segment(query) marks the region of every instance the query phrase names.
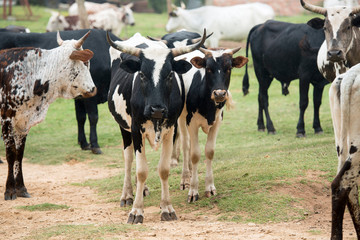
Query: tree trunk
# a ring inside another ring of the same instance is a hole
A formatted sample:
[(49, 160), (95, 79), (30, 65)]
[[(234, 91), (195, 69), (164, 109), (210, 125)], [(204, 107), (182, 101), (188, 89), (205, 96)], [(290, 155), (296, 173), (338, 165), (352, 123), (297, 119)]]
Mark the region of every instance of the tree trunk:
[(86, 9), (85, 10), (84, 0), (76, 0), (76, 2), (78, 6), (78, 13), (81, 26), (81, 28), (90, 28), (90, 25), (88, 19), (88, 15)]

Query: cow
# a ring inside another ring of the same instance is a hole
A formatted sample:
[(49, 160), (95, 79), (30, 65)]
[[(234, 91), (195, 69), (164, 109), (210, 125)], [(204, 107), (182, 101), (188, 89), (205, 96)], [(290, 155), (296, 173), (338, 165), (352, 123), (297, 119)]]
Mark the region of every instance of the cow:
[[(87, 16), (90, 24), (90, 28), (97, 29), (102, 29), (106, 31), (110, 31), (117, 36), (119, 36), (124, 26), (129, 25), (133, 26), (135, 24), (135, 20), (132, 14), (131, 10), (123, 7), (118, 9), (111, 8), (100, 11), (94, 14)], [(49, 19), (46, 29), (47, 32), (59, 31), (68, 30), (78, 30), (82, 28), (79, 17), (76, 15), (64, 16), (59, 13), (53, 11), (51, 16)]]
[(92, 80), (89, 69), (89, 60), (93, 57), (93, 52), (87, 49), (83, 50), (82, 46), (90, 31), (79, 40), (62, 40), (58, 32), (57, 41), (60, 46), (56, 48), (49, 50), (31, 47), (6, 49), (0, 51), (0, 104), (2, 133), (6, 151), (6, 157), (8, 164), (8, 174), (6, 183), (5, 200), (13, 200), (19, 197), (30, 197), (24, 183), (22, 171), (22, 162), (26, 139), (28, 133), (31, 127), (43, 121), (46, 115), (49, 105), (58, 98), (74, 98), (80, 95), (84, 97), (90, 97), (96, 95), (96, 88)]
[[(83, 99), (75, 99), (75, 109), (78, 128), (78, 142), (82, 150), (90, 150), (95, 154), (101, 154), (102, 151), (98, 143), (97, 131), (98, 113), (97, 104), (106, 103), (111, 77), (111, 71), (109, 50), (109, 45), (106, 40), (106, 33), (102, 30), (91, 29), (92, 32), (88, 39), (84, 44), (84, 48), (89, 49), (94, 52), (94, 57), (90, 60), (91, 66), (90, 70), (92, 78), (97, 88), (97, 93), (94, 97)], [(0, 33), (0, 49), (31, 46), (46, 49), (55, 48), (57, 45), (55, 32), (50, 32), (48, 33), (29, 33), (25, 34), (11, 33)], [(81, 37), (89, 30), (79, 30), (75, 31), (67, 31), (61, 32), (62, 39), (76, 39)], [(87, 116), (88, 117), (90, 128), (90, 143), (87, 141), (84, 128)], [(112, 39), (119, 40), (116, 36), (110, 33)]]
[(310, 4), (302, 0), (300, 2), (304, 9), (326, 16), (325, 19), (315, 18), (309, 20), (308, 24), (315, 29), (323, 29), (325, 35), (325, 39), (319, 51), (317, 60), (319, 69), (326, 79), (331, 82), (335, 79), (336, 76), (347, 71), (350, 68), (360, 62), (360, 57), (357, 53), (360, 46), (360, 41), (356, 40), (360, 38), (360, 32), (359, 28), (360, 24), (360, 6), (354, 7), (340, 6), (325, 8)]
[[(232, 103), (232, 99), (229, 89), (231, 72), (232, 68), (240, 68), (248, 62), (248, 58), (242, 56), (232, 57), (241, 48), (229, 49), (218, 48), (216, 49), (206, 49), (200, 48), (200, 51), (195, 51), (182, 56), (194, 66), (189, 71), (183, 75), (185, 87), (186, 100), (184, 108), (178, 121), (183, 149), (183, 168), (180, 189), (184, 190), (189, 188), (188, 198), (188, 202), (194, 202), (199, 199), (198, 186), (198, 165), (201, 155), (198, 140), (198, 132), (200, 127), (207, 136), (207, 140), (205, 146), (205, 160), (206, 166), (205, 189), (205, 196), (209, 197), (216, 194), (216, 189), (214, 184), (214, 180), (212, 168), (212, 162), (215, 150), (216, 139), (223, 117), (223, 113), (225, 104)], [(190, 175), (190, 166), (192, 166)]]
[(342, 239), (343, 233), (342, 225), (343, 221), (344, 211), (347, 205), (350, 214), (357, 234), (357, 238), (360, 239), (360, 208), (359, 203), (358, 188), (360, 168), (360, 158), (359, 154), (360, 144), (360, 132), (358, 120), (358, 115), (360, 103), (359, 86), (360, 88), (360, 63), (351, 68), (345, 73), (341, 74), (335, 78), (331, 85), (329, 92), (330, 107), (333, 124), (335, 139), (335, 143), (338, 159), (338, 167), (337, 174), (331, 184), (332, 198), (332, 221), (331, 240)]
[(23, 33), (30, 33), (30, 29), (26, 28), (27, 27), (13, 25), (9, 25), (4, 28), (0, 28), (0, 33), (2, 32), (6, 32)]
[(166, 25), (166, 31), (170, 32), (182, 28), (199, 33), (200, 33), (204, 27), (214, 34), (208, 39), (205, 45), (209, 47), (218, 47), (219, 43), (219, 40), (223, 39), (238, 40), (246, 39), (249, 32), (252, 27), (265, 21), (274, 18), (275, 14), (271, 6), (261, 3), (249, 3), (226, 7), (206, 6), (195, 9), (187, 10), (182, 7), (173, 6), (173, 11), (169, 13), (169, 19)]
[[(147, 138), (152, 148), (156, 149), (162, 144), (162, 151), (159, 162), (158, 171), (162, 184), (162, 192), (160, 205), (162, 221), (171, 221), (177, 219), (175, 211), (171, 204), (170, 200), (168, 179), (170, 167), (170, 161), (173, 145), (174, 126), (183, 109), (185, 98), (183, 81), (181, 75), (191, 68), (191, 64), (181, 59), (176, 61), (174, 58), (197, 49), (204, 43), (206, 36), (205, 30), (201, 41), (189, 46), (170, 49), (161, 42), (156, 42), (143, 38), (140, 34), (136, 34), (128, 40), (123, 42), (113, 42), (109, 36), (108, 41), (112, 47), (110, 51), (112, 66), (112, 74), (108, 100), (109, 110), (120, 127), (123, 140), (125, 164), (125, 172), (123, 189), (121, 199), (121, 206), (134, 204), (128, 218), (128, 223), (143, 223), (143, 192), (148, 171), (145, 149), (145, 138)], [(133, 194), (131, 180), (131, 166), (133, 159), (133, 152), (135, 152), (137, 181), (135, 202), (133, 202)]]
[[(110, 3), (98, 3), (86, 1), (85, 3), (84, 1), (85, 8), (87, 12), (88, 15), (94, 14), (103, 10), (113, 8), (111, 9), (115, 9), (119, 8), (115, 5)], [(78, 15), (78, 4), (75, 2), (69, 7), (68, 12), (70, 16), (74, 15)], [(133, 3), (130, 3), (130, 4), (123, 6), (130, 9), (133, 7)]]
[(342, 6), (346, 6), (351, 7), (359, 5), (358, 2), (358, 0), (324, 0), (323, 5), (326, 9), (327, 7)]
[[(270, 20), (252, 28), (247, 39), (246, 52), (246, 56), (248, 56), (248, 49), (250, 45), (252, 55), (255, 73), (259, 83), (258, 102), (259, 106), (257, 123), (258, 131), (265, 131), (263, 112), (265, 113), (266, 121), (266, 128), (269, 134), (277, 133), (269, 114), (268, 89), (274, 77), (281, 82), (282, 88), (282, 94), (286, 96), (289, 93), (288, 88), (292, 80), (299, 79), (299, 91), (300, 99), (299, 103), (300, 113), (297, 128), (296, 137), (306, 137), (304, 118), (305, 111), (308, 105), (308, 94), (310, 82), (313, 86), (313, 100), (314, 108), (313, 127), (316, 135), (323, 132), (320, 122), (319, 111), (321, 105), (324, 86), (329, 83), (320, 73), (317, 67), (317, 56), (319, 49), (325, 38), (323, 30), (317, 30), (312, 28), (306, 24), (296, 24)], [(249, 84), (248, 72), (246, 65), (243, 81), (243, 89), (244, 95), (248, 94)]]

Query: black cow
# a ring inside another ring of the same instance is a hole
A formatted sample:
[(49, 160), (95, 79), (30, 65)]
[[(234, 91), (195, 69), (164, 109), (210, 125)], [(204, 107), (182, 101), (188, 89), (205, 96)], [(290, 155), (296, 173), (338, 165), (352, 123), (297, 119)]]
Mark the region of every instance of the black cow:
[[(110, 66), (109, 45), (106, 40), (106, 35), (105, 31), (101, 30), (92, 29), (89, 38), (84, 44), (84, 48), (89, 49), (94, 52), (94, 56), (90, 61), (90, 72), (98, 91), (97, 95), (94, 97), (86, 99), (75, 99), (75, 103), (76, 117), (78, 125), (78, 142), (83, 150), (91, 150), (94, 154), (100, 154), (101, 150), (98, 144), (96, 128), (98, 120), (98, 111), (97, 104), (106, 102), (110, 83), (111, 71)], [(29, 33), (25, 34), (7, 33), (0, 33), (0, 49), (31, 46), (46, 49), (51, 49), (57, 47), (56, 36), (56, 32), (51, 32), (47, 33)], [(77, 39), (83, 36), (88, 30), (76, 30), (74, 31), (68, 31), (60, 32), (63, 39)], [(86, 114), (88, 115), (90, 126), (90, 145), (86, 139), (84, 126), (86, 120)], [(116, 36), (111, 34), (112, 39), (120, 40)]]
[(143, 223), (143, 191), (148, 172), (145, 150), (145, 137), (156, 150), (162, 142), (162, 151), (158, 168), (160, 178), (162, 183), (161, 208), (161, 220), (166, 221), (177, 220), (176, 215), (170, 201), (168, 179), (170, 167), (170, 160), (173, 147), (172, 142), (174, 131), (174, 126), (183, 109), (185, 98), (183, 81), (181, 75), (191, 69), (191, 64), (183, 60), (174, 61), (175, 57), (197, 49), (205, 42), (205, 32), (202, 41), (190, 46), (169, 49), (161, 42), (150, 41), (137, 34), (125, 42), (113, 42), (109, 37), (108, 42), (116, 49), (111, 49), (112, 74), (108, 101), (109, 109), (120, 127), (124, 145), (125, 173), (123, 189), (121, 200), (121, 206), (133, 204), (133, 194), (131, 180), (131, 166), (133, 159), (133, 151), (135, 151), (137, 184), (135, 201), (128, 219), (128, 223)]
[[(309, 84), (311, 83), (314, 88), (313, 92), (314, 114), (313, 127), (316, 133), (322, 133), (323, 131), (320, 124), (319, 111), (322, 99), (323, 88), (328, 83), (320, 73), (317, 67), (317, 54), (319, 49), (325, 38), (322, 30), (316, 30), (310, 27), (306, 24), (295, 24), (270, 20), (262, 24), (258, 25), (252, 28), (247, 39), (246, 56), (248, 56), (248, 49), (250, 44), (255, 72), (259, 83), (259, 92), (258, 96), (259, 110), (257, 123), (258, 127), (258, 131), (265, 131), (263, 112), (265, 113), (266, 119), (266, 127), (269, 134), (275, 134), (276, 131), (271, 120), (268, 107), (268, 89), (274, 77), (281, 82), (283, 95), (288, 95), (288, 87), (292, 80), (299, 79), (300, 91), (300, 115), (297, 126), (297, 131), (296, 136), (301, 137), (305, 136), (305, 128), (304, 117), (305, 111), (308, 105), (308, 96)], [(243, 80), (243, 91), (245, 95), (248, 93), (249, 83), (247, 67)]]

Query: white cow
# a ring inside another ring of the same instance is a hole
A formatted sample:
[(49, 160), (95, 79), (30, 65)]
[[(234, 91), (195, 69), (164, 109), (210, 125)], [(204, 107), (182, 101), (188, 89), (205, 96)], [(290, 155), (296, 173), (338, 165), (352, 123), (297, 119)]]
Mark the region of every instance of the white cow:
[(356, 0), (324, 0), (323, 6), (326, 8), (328, 7), (341, 6), (353, 7), (358, 5), (358, 1)]
[(218, 47), (219, 41), (221, 39), (236, 40), (242, 40), (246, 38), (251, 28), (256, 25), (264, 22), (269, 19), (274, 19), (275, 13), (271, 6), (261, 3), (252, 3), (248, 4), (243, 4), (226, 7), (206, 6), (195, 9), (186, 10), (184, 6), (180, 7), (173, 6), (173, 10), (170, 14), (165, 30), (169, 32), (184, 28), (190, 31), (201, 33), (204, 28), (208, 29), (209, 32), (213, 32), (212, 37), (207, 40), (206, 45), (210, 47)]
[[(84, 4), (88, 14), (93, 14), (106, 9), (112, 8), (116, 9), (117, 7), (116, 5), (108, 3), (102, 3), (86, 2), (85, 0)], [(74, 15), (78, 15), (78, 6), (76, 2), (69, 7), (68, 12), (70, 16)]]

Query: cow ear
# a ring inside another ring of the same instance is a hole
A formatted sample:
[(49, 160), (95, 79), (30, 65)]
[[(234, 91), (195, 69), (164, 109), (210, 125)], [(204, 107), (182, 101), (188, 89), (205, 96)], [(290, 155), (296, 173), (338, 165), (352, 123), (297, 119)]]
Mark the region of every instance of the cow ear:
[(238, 56), (238, 57), (232, 59), (232, 67), (236, 68), (240, 68), (244, 66), (248, 61), (248, 58), (242, 56)]
[(179, 61), (174, 61), (173, 65), (173, 69), (176, 73), (181, 74), (183, 74), (187, 72), (191, 69), (192, 65), (186, 61), (184, 60), (177, 60)]
[(204, 68), (205, 68), (205, 60), (202, 58), (197, 56), (197, 57), (192, 58), (190, 62), (197, 68), (199, 69)]
[(128, 59), (130, 60), (126, 60), (120, 63), (120, 68), (121, 68), (127, 72), (132, 74), (140, 70), (140, 63), (139, 61)]
[(314, 18), (310, 20), (307, 23), (309, 26), (315, 29), (320, 29), (324, 27), (324, 21), (325, 23), (324, 19), (316, 18)]
[(352, 25), (358, 27), (360, 27), (360, 15), (355, 15), (357, 16), (353, 19), (352, 20)]

